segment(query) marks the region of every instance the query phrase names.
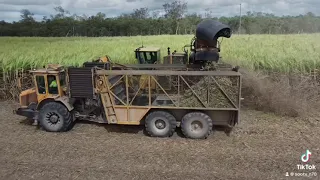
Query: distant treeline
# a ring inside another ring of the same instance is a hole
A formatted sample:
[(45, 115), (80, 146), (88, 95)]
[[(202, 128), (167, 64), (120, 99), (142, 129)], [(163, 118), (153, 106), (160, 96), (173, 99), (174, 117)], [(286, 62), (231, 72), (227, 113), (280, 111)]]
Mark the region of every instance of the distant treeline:
[(241, 17), (241, 28), (239, 28), (240, 24), (240, 16), (215, 18), (208, 9), (205, 14), (187, 13), (187, 3), (177, 1), (163, 4), (164, 15), (159, 16), (159, 12), (151, 12), (146, 8), (134, 9), (132, 13), (127, 14), (123, 14), (115, 18), (108, 18), (105, 14), (100, 12), (93, 16), (71, 14), (60, 6), (55, 8), (56, 14), (46, 17), (46, 16), (40, 21), (35, 21), (33, 13), (26, 9), (21, 11), (21, 21), (9, 23), (10, 22), (0, 21), (0, 36), (41, 36), (45, 37), (86, 36), (94, 37), (101, 36), (124, 36), (147, 35), (176, 34), (193, 34), (198, 23), (207, 18), (213, 18), (229, 25), (232, 29), (234, 33), (253, 34), (276, 34), (311, 33), (320, 32), (320, 17), (310, 12), (304, 15), (294, 16), (285, 16), (279, 17), (272, 14), (267, 14), (259, 12), (248, 12)]

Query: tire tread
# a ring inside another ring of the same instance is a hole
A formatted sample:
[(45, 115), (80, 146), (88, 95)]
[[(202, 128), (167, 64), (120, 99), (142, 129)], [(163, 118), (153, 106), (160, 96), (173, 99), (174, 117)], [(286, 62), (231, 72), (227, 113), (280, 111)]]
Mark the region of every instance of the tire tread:
[(40, 126), (44, 128), (44, 130), (48, 131), (49, 132), (55, 132), (55, 131), (49, 129), (44, 126), (43, 126), (42, 122), (43, 123), (41, 119), (43, 119), (45, 115), (43, 114), (42, 114), (44, 110), (49, 109), (53, 109), (57, 111), (62, 117), (63, 115), (64, 122), (61, 123), (63, 123), (62, 128), (60, 128), (57, 132), (64, 132), (70, 130), (70, 127), (72, 127), (73, 120), (72, 115), (67, 109), (65, 106), (57, 102), (49, 102), (43, 106), (40, 110), (39, 116), (40, 122)]
[(150, 113), (146, 116), (145, 127), (147, 132), (151, 137), (155, 137), (157, 136), (153, 134), (150, 128), (149, 121), (149, 119), (153, 119), (155, 117), (164, 117), (168, 119), (170, 123), (171, 127), (171, 128), (165, 136), (166, 137), (170, 137), (174, 134), (177, 124), (176, 118), (172, 115), (169, 113), (165, 111), (155, 111)]
[(213, 124), (212, 120), (207, 114), (200, 112), (189, 112), (191, 113), (187, 113), (183, 118), (181, 122), (181, 130), (183, 135), (188, 138), (193, 139), (197, 139), (191, 136), (186, 132), (185, 128), (183, 128), (185, 124), (185, 122), (186, 120), (196, 116), (197, 117), (201, 117), (206, 121), (207, 121), (209, 128), (208, 132), (203, 136), (199, 139), (205, 139), (211, 134), (213, 130), (212, 131)]

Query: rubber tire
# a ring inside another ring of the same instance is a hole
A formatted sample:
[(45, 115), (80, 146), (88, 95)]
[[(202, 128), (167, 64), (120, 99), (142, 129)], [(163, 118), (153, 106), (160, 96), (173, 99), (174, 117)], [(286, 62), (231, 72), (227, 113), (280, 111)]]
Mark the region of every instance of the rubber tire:
[[(163, 111), (154, 111), (147, 115), (147, 116), (145, 119), (145, 127), (148, 134), (152, 137), (171, 137), (175, 131), (177, 124), (176, 118), (171, 114), (169, 112)], [(165, 129), (159, 131), (159, 130), (155, 125), (155, 121), (157, 120), (160, 119), (164, 121), (166, 125)]]
[[(213, 123), (211, 118), (207, 115), (205, 113), (199, 112), (190, 112), (192, 113), (188, 113), (182, 118), (181, 125), (181, 130), (184, 136), (188, 138), (195, 139), (206, 139), (212, 132)], [(196, 133), (192, 132), (191, 127), (191, 123), (195, 121), (199, 121), (202, 125), (203, 126), (202, 130), (198, 133)]]
[[(38, 122), (39, 120), (40, 125), (45, 131), (52, 132), (62, 132), (69, 131), (72, 127), (73, 120), (73, 116), (63, 104), (56, 102), (49, 102), (42, 107), (39, 112), (39, 117)], [(59, 125), (51, 126), (46, 120), (46, 114), (48, 113), (51, 112), (56, 113), (59, 117), (60, 121)]]

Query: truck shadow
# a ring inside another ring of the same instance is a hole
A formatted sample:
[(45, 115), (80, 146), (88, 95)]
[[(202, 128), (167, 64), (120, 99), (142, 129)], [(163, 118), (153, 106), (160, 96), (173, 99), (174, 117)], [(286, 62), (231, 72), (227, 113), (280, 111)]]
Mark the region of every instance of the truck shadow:
[(20, 120), (19, 123), (25, 125), (32, 125), (33, 121), (34, 120), (30, 119), (26, 118), (27, 119)]
[(81, 125), (91, 125), (105, 128), (108, 132), (120, 133), (137, 134), (146, 134), (145, 129), (143, 125), (126, 125), (110, 124), (100, 123), (91, 121), (81, 120), (82, 121), (77, 121), (74, 125), (74, 126)]
[[(92, 125), (105, 128), (107, 131), (108, 132), (117, 133), (121, 133), (121, 134), (125, 133), (130, 134), (142, 134), (146, 136), (149, 136), (148, 132), (146, 130), (144, 125), (126, 125), (110, 124), (106, 124), (89, 121), (82, 120), (75, 123), (75, 125), (82, 125), (80, 124), (87, 125)], [(175, 132), (173, 136), (177, 136), (183, 138), (184, 138), (184, 136), (181, 131), (181, 127), (177, 127)]]
[[(144, 125), (126, 125), (110, 124), (106, 124), (89, 121), (81, 120), (83, 121), (79, 121), (75, 124), (87, 124), (105, 128), (108, 132), (117, 133), (137, 134), (143, 134), (147, 136), (149, 136), (149, 135), (146, 130)], [(215, 130), (213, 131), (223, 132), (228, 136), (230, 136), (231, 130), (223, 126), (216, 126), (212, 128)], [(173, 136), (174, 137), (178, 137), (185, 138), (185, 137), (182, 132), (180, 127), (177, 127)]]
[[(125, 125), (111, 124), (107, 124), (95, 122), (94, 121), (80, 120), (82, 121), (77, 121), (74, 123), (73, 123), (71, 128), (74, 128), (74, 126), (83, 125), (88, 125), (106, 128), (107, 132), (117, 133), (121, 133), (121, 134), (125, 133), (130, 134), (142, 134), (148, 136), (150, 136), (149, 135), (146, 130), (144, 125)], [(229, 136), (230, 135), (230, 131), (229, 130), (222, 126), (215, 126), (214, 128), (214, 132), (215, 131), (223, 132)], [(31, 124), (33, 124), (33, 120), (31, 119), (24, 119), (20, 121), (20, 125), (21, 124), (29, 126), (35, 126)], [(178, 137), (185, 138), (185, 137), (182, 132), (180, 127), (177, 127), (173, 137)], [(40, 127), (41, 126), (37, 125), (37, 129), (40, 129)]]

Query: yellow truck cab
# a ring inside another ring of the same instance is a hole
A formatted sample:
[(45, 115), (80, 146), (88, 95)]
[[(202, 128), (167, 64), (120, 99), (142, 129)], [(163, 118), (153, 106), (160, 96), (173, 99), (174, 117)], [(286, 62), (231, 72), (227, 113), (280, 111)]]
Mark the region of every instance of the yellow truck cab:
[(61, 99), (65, 94), (66, 86), (65, 84), (66, 74), (63, 66), (51, 64), (46, 68), (29, 71), (33, 76), (34, 87), (21, 92), (19, 97), (20, 107), (13, 112), (19, 115), (24, 116), (28, 118), (37, 118), (38, 111), (44, 103), (50, 101), (54, 101), (57, 99)]

